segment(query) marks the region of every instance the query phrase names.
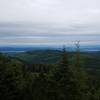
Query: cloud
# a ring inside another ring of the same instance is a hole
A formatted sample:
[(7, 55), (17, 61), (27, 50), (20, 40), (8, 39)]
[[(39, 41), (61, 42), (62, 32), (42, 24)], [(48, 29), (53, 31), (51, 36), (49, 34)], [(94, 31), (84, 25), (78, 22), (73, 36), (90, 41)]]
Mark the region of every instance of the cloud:
[(0, 40), (0, 44), (7, 43), (53, 43), (63, 43), (70, 40), (71, 41), (79, 40), (84, 41), (99, 41), (100, 33), (100, 8), (99, 3), (100, 5), (100, 0), (0, 0)]
[[(98, 0), (86, 0), (82, 1), (78, 0), (45, 0), (4, 0), (0, 0), (0, 7), (3, 9), (0, 9), (1, 21), (27, 21), (39, 23), (45, 23), (60, 24), (79, 23), (83, 23), (87, 22), (89, 23), (94, 22), (98, 19), (99, 19), (100, 15), (100, 5), (99, 7), (100, 1)], [(95, 19), (96, 17), (96, 20)]]

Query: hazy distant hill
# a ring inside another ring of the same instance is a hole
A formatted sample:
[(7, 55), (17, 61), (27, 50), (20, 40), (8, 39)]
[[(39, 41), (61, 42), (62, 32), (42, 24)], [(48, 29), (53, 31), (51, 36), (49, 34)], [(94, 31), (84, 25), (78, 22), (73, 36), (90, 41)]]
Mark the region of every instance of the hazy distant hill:
[[(56, 63), (60, 60), (61, 51), (57, 50), (37, 50), (33, 51), (20, 53), (15, 54), (13, 57), (15, 57), (15, 58), (30, 64), (39, 63), (45, 63), (49, 64), (47, 63), (51, 64)], [(84, 69), (85, 67), (88, 71), (92, 71), (92, 72), (97, 74), (100, 73), (100, 52), (81, 52), (81, 54), (83, 58), (85, 63), (84, 64)], [(76, 54), (73, 52), (69, 52), (70, 60), (72, 56), (72, 55)]]
[[(38, 46), (31, 45), (33, 46), (29, 45), (22, 46), (18, 46), (12, 45), (14, 46), (0, 46), (0, 51), (4, 53), (11, 53), (22, 52), (36, 50), (48, 50), (46, 49), (55, 50), (60, 50), (64, 47), (61, 45), (57, 46), (53, 45), (41, 45), (43, 46), (37, 45)], [(100, 51), (100, 45), (81, 45), (80, 48), (81, 51)], [(66, 49), (69, 51), (75, 51), (76, 49), (75, 45), (66, 45)]]
[(29, 63), (57, 63), (55, 62), (59, 61), (61, 53), (61, 51), (55, 50), (34, 50), (36, 51), (32, 51), (20, 53), (15, 54), (14, 57), (15, 57)]

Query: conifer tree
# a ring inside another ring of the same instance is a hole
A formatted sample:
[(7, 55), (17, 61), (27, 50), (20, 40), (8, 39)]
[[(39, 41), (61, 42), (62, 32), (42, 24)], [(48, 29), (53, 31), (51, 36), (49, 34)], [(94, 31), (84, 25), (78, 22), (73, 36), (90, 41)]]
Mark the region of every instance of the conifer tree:
[(80, 52), (80, 49), (79, 40), (76, 44), (76, 50), (75, 54), (74, 59), (72, 62), (71, 69), (72, 67), (73, 78), (75, 82), (75, 87), (73, 89), (76, 87), (76, 95), (74, 99), (75, 100), (81, 100), (79, 99), (83, 100), (86, 99), (84, 100), (89, 100), (90, 97), (88, 89), (88, 75), (84, 69), (83, 67), (84, 67), (83, 59)]

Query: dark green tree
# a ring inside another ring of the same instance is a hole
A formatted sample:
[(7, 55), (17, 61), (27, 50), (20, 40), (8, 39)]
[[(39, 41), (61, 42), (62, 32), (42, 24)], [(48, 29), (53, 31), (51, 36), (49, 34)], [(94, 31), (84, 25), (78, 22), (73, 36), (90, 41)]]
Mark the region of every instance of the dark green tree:
[(22, 64), (18, 61), (17, 63), (16, 61), (8, 58), (2, 55), (0, 55), (0, 100), (18, 100), (22, 98), (24, 93), (24, 90), (26, 87), (25, 77), (22, 69)]

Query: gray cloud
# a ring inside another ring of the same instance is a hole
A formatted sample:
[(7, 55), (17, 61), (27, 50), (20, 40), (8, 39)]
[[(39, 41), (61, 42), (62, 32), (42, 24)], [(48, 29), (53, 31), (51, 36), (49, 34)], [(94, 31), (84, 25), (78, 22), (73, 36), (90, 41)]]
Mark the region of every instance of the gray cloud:
[(0, 9), (1, 21), (3, 20), (6, 21), (29, 21), (39, 23), (50, 23), (55, 24), (78, 23), (83, 23), (87, 22), (89, 23), (94, 22), (94, 24), (96, 20), (99, 19), (100, 13), (100, 5), (99, 7), (100, 1), (98, 0), (83, 0), (85, 1), (77, 0), (44, 0), (0, 0), (0, 7), (3, 9)]
[(86, 41), (97, 41), (95, 42), (96, 44), (98, 40), (99, 42), (100, 32), (100, 0), (0, 0), (0, 44), (4, 44), (9, 43), (9, 44), (14, 43), (60, 43), (64, 43), (67, 41), (73, 41), (77, 40)]

